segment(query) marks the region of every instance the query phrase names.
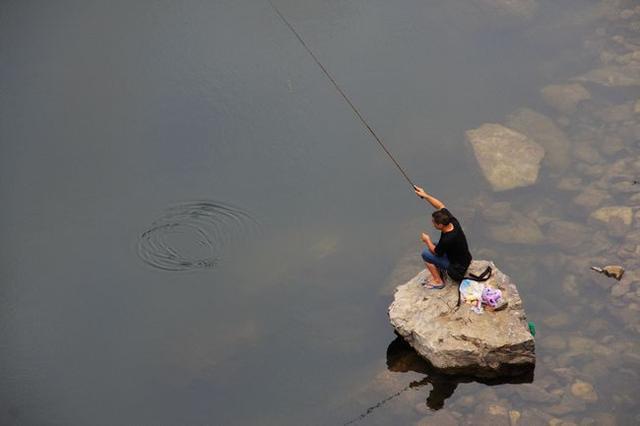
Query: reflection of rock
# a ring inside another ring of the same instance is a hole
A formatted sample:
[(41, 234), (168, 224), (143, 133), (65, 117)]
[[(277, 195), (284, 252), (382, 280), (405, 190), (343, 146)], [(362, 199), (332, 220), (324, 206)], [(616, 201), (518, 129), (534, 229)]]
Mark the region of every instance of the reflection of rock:
[(540, 243), (545, 239), (537, 223), (533, 220), (524, 216), (514, 216), (510, 222), (502, 225), (489, 225), (487, 229), (490, 237), (495, 241), (503, 243), (531, 245)]
[(546, 152), (545, 160), (554, 170), (559, 171), (565, 169), (569, 162), (569, 154), (570, 142), (563, 131), (549, 118), (528, 108), (521, 108), (509, 116), (507, 122), (508, 127), (522, 133), (542, 146)]
[[(467, 375), (453, 375), (437, 369), (422, 357), (401, 337), (397, 337), (387, 348), (387, 367), (390, 372), (417, 372), (426, 376), (418, 381), (411, 382), (408, 387), (414, 390), (426, 385), (430, 389), (426, 401), (426, 406), (432, 410), (438, 410), (444, 407), (446, 402), (454, 393), (459, 383), (467, 383), (478, 382), (491, 386), (509, 383), (516, 384), (533, 382), (533, 368), (527, 368), (520, 374), (516, 376), (511, 376), (484, 378)], [(488, 387), (472, 396), (467, 396), (457, 400), (455, 405), (470, 408), (476, 404), (476, 399), (481, 403), (493, 402), (497, 400), (497, 394), (489, 387)], [(422, 413), (422, 406), (417, 410)]]
[(591, 97), (590, 93), (580, 84), (569, 84), (565, 85), (551, 85), (544, 87), (541, 91), (543, 99), (551, 106), (561, 113), (567, 114), (571, 114), (575, 112), (579, 103), (584, 100), (590, 99)]
[(456, 309), (458, 298), (458, 286), (450, 282), (443, 290), (431, 290), (423, 288), (419, 283), (426, 271), (418, 275), (407, 283), (398, 287), (389, 310), (390, 321), (399, 334), (436, 367), (454, 372), (468, 371), (478, 375), (512, 374), (514, 369), (520, 371), (522, 367), (535, 363), (534, 341), (529, 331), (521, 300), (515, 284), (489, 261), (474, 261), (470, 267), (470, 272), (479, 273), (489, 264), (493, 267), (493, 274), (487, 285), (501, 289), (508, 302), (508, 308), (499, 312), (489, 312), (479, 315), (472, 312), (469, 305), (463, 305)]
[(514, 188), (528, 186), (536, 183), (540, 166), (540, 162), (544, 156), (544, 148), (520, 133), (498, 124), (484, 124), (476, 129), (467, 131), (466, 135), (473, 149), (476, 158), (485, 177), (491, 185), (494, 191), (502, 191)]

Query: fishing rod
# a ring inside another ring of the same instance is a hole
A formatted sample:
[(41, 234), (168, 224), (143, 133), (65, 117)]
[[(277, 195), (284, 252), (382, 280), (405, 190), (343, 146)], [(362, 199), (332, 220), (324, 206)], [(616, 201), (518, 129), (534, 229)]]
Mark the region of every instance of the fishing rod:
[(298, 40), (310, 55), (326, 76), (331, 82), (339, 93), (344, 99), (362, 123), (375, 139), (384, 151), (392, 161), (413, 189), (416, 187), (415, 185), (404, 170), (386, 147), (380, 138), (366, 120), (328, 71), (319, 60), (313, 52), (307, 45), (300, 35), (296, 30), (289, 22), (272, 1), (273, 0), (268, 0), (271, 6), (286, 26), (291, 30)]

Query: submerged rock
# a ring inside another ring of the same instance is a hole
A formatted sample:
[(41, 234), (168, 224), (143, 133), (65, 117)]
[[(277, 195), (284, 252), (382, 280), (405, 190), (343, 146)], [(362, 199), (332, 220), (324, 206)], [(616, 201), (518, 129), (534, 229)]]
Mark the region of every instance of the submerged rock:
[(568, 166), (570, 159), (569, 153), (570, 145), (570, 141), (562, 130), (549, 117), (527, 108), (521, 108), (509, 116), (506, 124), (510, 128), (522, 133), (541, 145), (545, 151), (545, 160), (551, 167), (554, 171), (562, 171)]
[(573, 114), (577, 109), (577, 105), (582, 101), (591, 99), (591, 95), (582, 85), (575, 83), (576, 84), (556, 85), (551, 85), (544, 87), (541, 91), (544, 101), (558, 111), (565, 114)]
[(618, 66), (609, 66), (593, 70), (572, 79), (575, 81), (600, 84), (609, 87), (623, 87), (636, 86), (640, 85), (640, 67), (631, 63), (630, 65)]
[(591, 384), (580, 380), (578, 380), (571, 385), (571, 393), (575, 396), (585, 401), (590, 402), (595, 402), (598, 400), (598, 396)]
[(479, 164), (482, 172), (494, 191), (501, 191), (536, 184), (541, 161), (545, 154), (544, 148), (521, 133), (498, 124), (485, 123), (480, 127), (466, 132), (466, 136), (473, 149), (475, 157)]
[(518, 291), (514, 283), (491, 262), (485, 261), (473, 261), (468, 272), (481, 273), (488, 264), (493, 268), (493, 275), (485, 284), (500, 289), (508, 302), (508, 307), (502, 311), (479, 314), (472, 312), (469, 305), (464, 304), (457, 309), (458, 295), (458, 285), (448, 280), (444, 289), (434, 290), (425, 288), (419, 283), (428, 271), (423, 271), (408, 282), (397, 287), (393, 302), (389, 308), (390, 321), (395, 329), (418, 353), (429, 361), (437, 368), (453, 373), (465, 373), (480, 376), (489, 376), (519, 374), (526, 368), (535, 364), (535, 343), (527, 325), (526, 317)]
[(513, 216), (509, 222), (498, 225), (488, 225), (487, 230), (490, 238), (497, 242), (511, 244), (533, 245), (541, 243), (544, 239), (543, 233), (537, 223), (533, 220), (524, 216)]
[(631, 226), (633, 218), (633, 212), (630, 207), (622, 206), (609, 206), (600, 208), (591, 214), (591, 218), (608, 224), (616, 221), (622, 223), (627, 229)]

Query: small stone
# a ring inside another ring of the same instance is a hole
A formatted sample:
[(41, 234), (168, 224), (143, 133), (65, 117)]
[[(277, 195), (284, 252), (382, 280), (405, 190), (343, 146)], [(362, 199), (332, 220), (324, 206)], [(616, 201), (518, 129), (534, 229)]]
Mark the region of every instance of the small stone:
[(564, 327), (571, 323), (570, 318), (568, 314), (562, 312), (549, 316), (548, 316), (542, 320), (542, 323), (548, 327), (555, 329)]
[(510, 417), (508, 408), (499, 403), (492, 403), (488, 404), (482, 404), (478, 406), (473, 414), (473, 426), (510, 426)]
[(575, 396), (587, 402), (595, 402), (598, 400), (598, 396), (596, 392), (591, 384), (580, 380), (578, 380), (571, 385), (571, 393)]
[(525, 401), (530, 402), (541, 403), (545, 403), (558, 402), (559, 398), (540, 387), (535, 384), (521, 384), (515, 388), (516, 393)]
[(591, 216), (592, 218), (602, 222), (608, 223), (616, 219), (620, 219), (625, 226), (630, 227), (632, 223), (633, 217), (633, 212), (630, 207), (622, 206), (610, 206), (600, 208), (592, 213)]
[(514, 214), (513, 209), (512, 211), (511, 203), (507, 202), (496, 202), (491, 204), (489, 208), (483, 208), (481, 211), (481, 215), (484, 220), (488, 222), (495, 223), (503, 223), (511, 218)]
[(577, 279), (575, 275), (571, 274), (572, 275), (567, 275), (563, 281), (562, 286), (563, 291), (568, 297), (576, 298), (580, 296), (580, 291), (578, 286)]
[(575, 248), (584, 244), (590, 235), (590, 231), (583, 225), (578, 223), (566, 221), (554, 221), (549, 224), (548, 231), (548, 240), (564, 249), (570, 249)]
[(461, 406), (465, 408), (469, 408), (475, 405), (476, 400), (474, 396), (472, 395), (467, 395), (462, 397), (457, 401), (457, 405)]
[(610, 413), (600, 412), (598, 413), (591, 414), (591, 417), (595, 419), (597, 425), (600, 426), (615, 426), (619, 424), (617, 421), (616, 416)]
[(541, 243), (544, 239), (542, 232), (538, 224), (533, 220), (523, 216), (515, 216), (510, 223), (502, 225), (491, 225), (487, 227), (490, 237), (495, 241), (502, 243), (529, 245), (533, 245)]
[(576, 336), (571, 336), (569, 339), (569, 346), (572, 351), (579, 353), (583, 353), (590, 352), (595, 344), (594, 340), (588, 338)]
[(592, 188), (587, 188), (579, 194), (573, 198), (572, 202), (580, 207), (583, 207), (591, 209), (597, 207), (610, 198), (609, 194), (604, 191)]
[(510, 422), (510, 426), (517, 426), (518, 424), (519, 419), (521, 418), (521, 414), (519, 411), (515, 410), (510, 410), (509, 412)]
[(634, 106), (630, 103), (626, 103), (621, 105), (613, 105), (605, 108), (597, 112), (597, 116), (605, 122), (610, 124), (629, 120), (633, 120), (634, 110)]
[(602, 268), (605, 275), (609, 277), (614, 278), (619, 281), (622, 277), (624, 275), (625, 271), (623, 267), (618, 265), (607, 265)]
[(596, 69), (576, 77), (571, 80), (582, 82), (588, 82), (603, 85), (609, 87), (627, 87), (640, 85), (640, 68), (629, 65), (627, 66), (609, 66)]
[(586, 142), (575, 144), (572, 151), (575, 158), (580, 161), (584, 162), (590, 165), (599, 164), (606, 162), (595, 147)]
[(554, 351), (561, 351), (566, 349), (567, 344), (565, 339), (558, 335), (551, 335), (549, 336), (545, 336), (541, 341), (542, 346), (550, 349)]
[(546, 412), (552, 415), (559, 416), (563, 416), (570, 413), (575, 412), (580, 412), (586, 409), (585, 401), (570, 395), (565, 394), (563, 397), (561, 402), (545, 409)]

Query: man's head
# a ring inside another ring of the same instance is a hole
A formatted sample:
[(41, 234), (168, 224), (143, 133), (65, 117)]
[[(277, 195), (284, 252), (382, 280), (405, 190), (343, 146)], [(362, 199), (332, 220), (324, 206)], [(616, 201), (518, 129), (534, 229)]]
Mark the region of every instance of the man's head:
[(433, 211), (432, 216), (432, 221), (435, 228), (441, 231), (451, 223), (452, 218), (448, 211), (444, 209)]

